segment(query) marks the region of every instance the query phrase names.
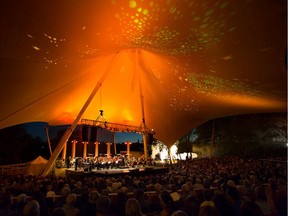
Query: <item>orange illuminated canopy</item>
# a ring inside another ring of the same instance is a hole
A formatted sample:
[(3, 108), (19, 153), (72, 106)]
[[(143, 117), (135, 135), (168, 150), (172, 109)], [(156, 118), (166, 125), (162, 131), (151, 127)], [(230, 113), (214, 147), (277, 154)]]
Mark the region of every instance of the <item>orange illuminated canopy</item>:
[[(148, 127), (156, 131), (155, 137), (170, 145), (190, 129), (206, 121), (214, 118), (238, 114), (266, 112), (285, 112), (287, 108), (286, 88), (287, 84), (286, 62), (287, 38), (287, 0), (247, 0), (243, 1), (187, 0), (123, 0), (39, 1), (35, 0), (17, 1), (5, 0), (1, 2), (1, 32), (0, 65), (1, 77), (0, 81), (1, 91), (0, 128), (28, 122), (44, 121), (52, 125), (71, 124), (74, 120), (95, 86), (100, 82), (101, 86), (82, 117), (86, 119), (97, 119), (100, 109), (104, 111), (105, 119), (110, 122), (135, 126), (140, 125), (144, 116)], [(107, 77), (101, 83), (100, 77), (107, 71)]]

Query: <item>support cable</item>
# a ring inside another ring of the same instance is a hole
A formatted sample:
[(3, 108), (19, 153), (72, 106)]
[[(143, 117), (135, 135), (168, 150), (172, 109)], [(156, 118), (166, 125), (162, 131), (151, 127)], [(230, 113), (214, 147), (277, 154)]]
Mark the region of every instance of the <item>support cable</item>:
[(110, 64), (109, 64), (107, 68), (102, 75), (88, 98), (71, 126), (67, 128), (64, 134), (58, 144), (56, 148), (53, 152), (48, 161), (45, 168), (42, 173), (42, 176), (47, 176), (51, 170), (52, 167), (64, 146), (64, 145), (67, 141), (76, 127), (80, 119), (86, 110), (92, 100), (104, 81), (111, 70), (113, 63), (114, 63), (119, 52), (117, 50), (117, 52), (113, 57)]
[(45, 126), (45, 130), (47, 139), (48, 147), (49, 147), (50, 157), (52, 155), (52, 151), (50, 139), (48, 129), (50, 128), (47, 126)]

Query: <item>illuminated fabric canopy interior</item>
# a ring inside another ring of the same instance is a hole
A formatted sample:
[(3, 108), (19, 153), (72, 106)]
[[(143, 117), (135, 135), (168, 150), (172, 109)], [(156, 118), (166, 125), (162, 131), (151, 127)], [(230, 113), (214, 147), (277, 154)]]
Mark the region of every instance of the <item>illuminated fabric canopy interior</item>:
[(104, 0), (90, 1), (86, 0), (40, 1), (15, 1), (5, 0), (1, 3), (1, 47), (0, 51), (1, 89), (0, 95), (1, 99), (0, 128), (28, 122), (41, 121), (47, 122), (51, 125), (71, 124), (104, 72), (109, 73), (83, 116), (86, 119), (96, 119), (100, 109), (104, 109), (104, 114), (107, 121), (121, 124), (140, 125), (142, 121), (142, 104), (147, 126), (156, 130), (155, 137), (170, 145), (190, 129), (210, 119), (231, 115), (264, 112), (286, 112), (287, 102), (286, 97), (287, 77), (285, 60), (287, 31), (287, 4), (285, 0), (242, 0), (238, 1), (192, 0)]

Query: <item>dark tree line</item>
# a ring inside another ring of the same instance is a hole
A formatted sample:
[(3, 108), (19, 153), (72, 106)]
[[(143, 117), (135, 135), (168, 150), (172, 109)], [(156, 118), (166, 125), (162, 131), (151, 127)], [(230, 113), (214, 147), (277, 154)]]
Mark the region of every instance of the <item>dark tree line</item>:
[[(271, 148), (280, 149), (286, 148), (287, 138), (287, 113), (271, 113), (269, 114), (259, 114), (235, 116), (216, 119), (209, 121), (190, 131), (179, 139), (178, 149), (178, 153), (189, 152), (193, 152), (193, 146), (202, 146), (213, 147), (212, 150), (213, 155), (238, 154), (250, 154), (257, 151), (257, 152), (266, 151)], [(213, 132), (213, 126), (214, 128), (214, 135)]]
[[(285, 156), (287, 148), (287, 113), (274, 113), (270, 114), (263, 114), (245, 115), (222, 118), (209, 121), (196, 128), (193, 129), (179, 139), (178, 148), (178, 153), (182, 153), (186, 152), (193, 153), (193, 147), (211, 146), (211, 142), (213, 139), (213, 154), (217, 156), (228, 154), (246, 154), (250, 152), (259, 152), (263, 151), (274, 152), (270, 148), (279, 149)], [(30, 161), (40, 155), (48, 159), (50, 155), (49, 149), (47, 141), (39, 137), (35, 137), (29, 134), (23, 125), (17, 125), (15, 126), (6, 128), (0, 130), (0, 165), (22, 163)], [(52, 150), (55, 149), (67, 127), (61, 127), (52, 129), (58, 132), (52, 136), (51, 143)], [(80, 127), (77, 127), (68, 141), (68, 146), (74, 138), (79, 142), (82, 140)], [(143, 143), (137, 143), (131, 144), (131, 151), (143, 151)], [(125, 151), (126, 147), (124, 143), (119, 143), (117, 146), (117, 154), (121, 151)], [(78, 142), (76, 152), (81, 156), (83, 149), (82, 144)], [(88, 148), (88, 152), (94, 153), (94, 143), (89, 143)], [(106, 145), (104, 141), (98, 151), (106, 153)], [(71, 155), (71, 147), (67, 147), (67, 155)], [(148, 147), (148, 154), (151, 155), (151, 144)], [(112, 144), (110, 152), (114, 152), (114, 148)], [(214, 135), (212, 137), (213, 125), (214, 123)], [(154, 137), (154, 143), (158, 142)]]
[[(28, 133), (26, 129), (24, 124), (22, 124), (2, 129), (0, 131), (0, 165), (24, 163), (28, 162), (34, 159), (40, 155), (45, 158), (48, 159), (50, 156), (49, 146), (47, 140), (39, 137), (35, 137)], [(67, 142), (67, 149), (66, 156), (70, 156), (72, 151), (72, 142), (74, 139), (77, 140), (76, 149), (76, 157), (83, 157), (83, 148), (82, 139), (81, 126), (77, 126)], [(64, 126), (60, 126), (50, 127), (48, 131), (49, 135), (52, 152), (55, 149), (66, 130), (68, 125)], [(138, 141), (134, 143), (130, 146), (130, 151), (135, 151), (144, 152), (143, 143)], [(111, 139), (106, 141), (101, 141), (101, 144), (99, 146), (99, 154), (106, 154), (107, 149), (106, 142), (111, 142)], [(87, 152), (94, 155), (95, 151), (95, 146), (93, 142), (89, 142), (87, 148)], [(125, 143), (117, 143), (117, 150), (118, 155), (122, 151), (126, 151), (127, 147), (126, 147)], [(114, 153), (114, 145), (111, 145), (111, 153)], [(151, 147), (149, 146), (149, 150), (151, 154)], [(61, 152), (58, 157), (61, 158)]]
[(0, 130), (0, 165), (13, 164), (22, 163), (30, 161), (34, 159), (40, 155), (45, 155), (49, 151), (48, 147), (40, 137), (34, 137), (28, 133), (23, 125), (17, 125)]

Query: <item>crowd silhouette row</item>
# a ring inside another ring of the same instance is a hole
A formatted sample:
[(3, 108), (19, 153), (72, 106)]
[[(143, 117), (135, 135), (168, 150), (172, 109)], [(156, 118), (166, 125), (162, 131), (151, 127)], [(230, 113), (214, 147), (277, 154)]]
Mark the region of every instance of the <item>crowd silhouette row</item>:
[(139, 215), (156, 216), (180, 215), (199, 216), (213, 215), (220, 216), (256, 216), (261, 215), (282, 216), (287, 215), (287, 158), (267, 159), (245, 159), (234, 156), (219, 158), (206, 158), (181, 161), (175, 164), (168, 165), (170, 169), (169, 173), (165, 174), (141, 176), (93, 177), (83, 177), (83, 179), (73, 179), (50, 176), (45, 177), (33, 176), (0, 176), (0, 215), (6, 216), (57, 216), (61, 215), (90, 216), (135, 216)]

